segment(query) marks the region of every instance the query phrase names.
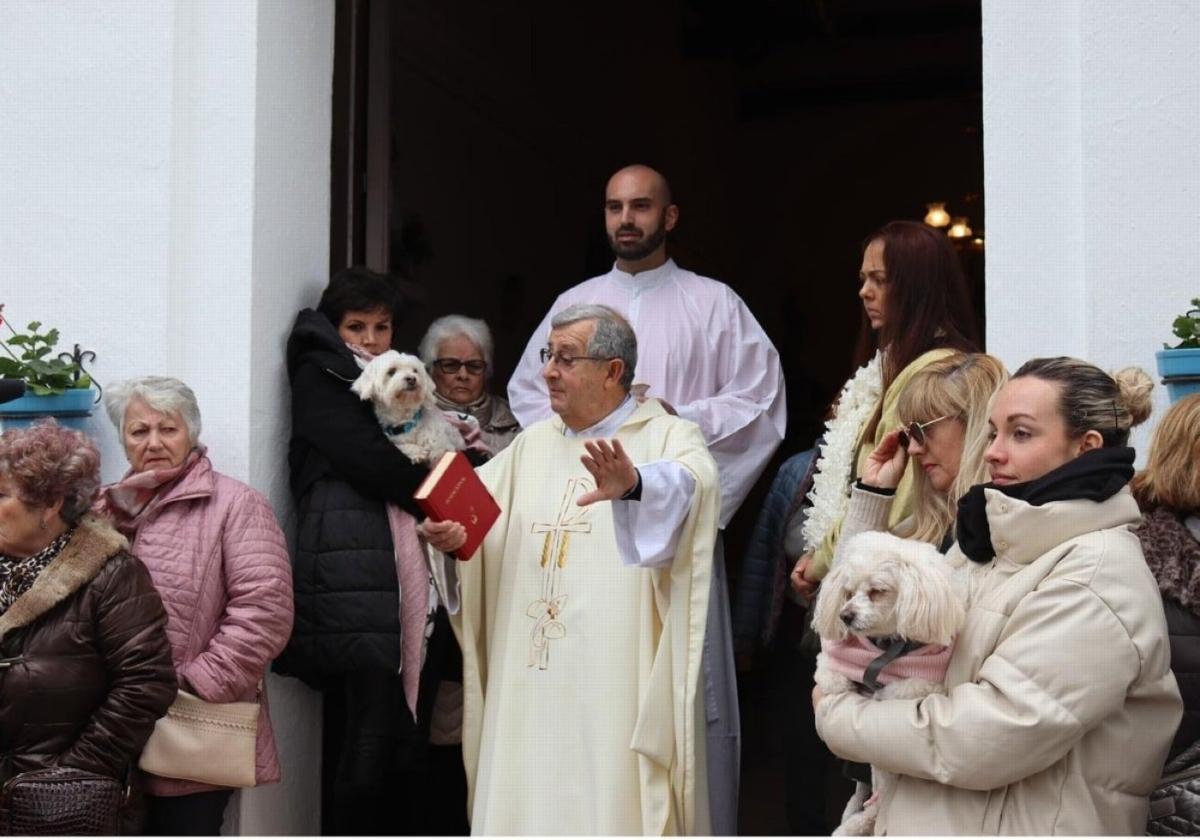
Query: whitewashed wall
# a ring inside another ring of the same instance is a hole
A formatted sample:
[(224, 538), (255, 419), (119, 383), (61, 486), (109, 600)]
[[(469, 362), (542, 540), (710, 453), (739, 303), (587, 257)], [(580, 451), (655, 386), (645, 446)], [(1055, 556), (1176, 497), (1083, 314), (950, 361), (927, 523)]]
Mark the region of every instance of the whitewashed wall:
[[(0, 276), (0, 300), (15, 321), (42, 320), (99, 355), (93, 371), (100, 382), (150, 373), (179, 376), (196, 390), (204, 418), (203, 439), (217, 468), (266, 492), (284, 524), (292, 517), (286, 482), (288, 410), (283, 344), (296, 310), (315, 301), (327, 273), (334, 0), (129, 0), (107, 4), (81, 0), (5, 0), (0, 30), (0, 235), (6, 270)], [(285, 784), (247, 792), (232, 808), (227, 830), (250, 834), (310, 834), (318, 832), (319, 714), (317, 698), (293, 680), (271, 678), (269, 688), (284, 767)], [(97, 414), (87, 427), (102, 443), (104, 479), (115, 480), (127, 466), (108, 420)]]
[[(983, 60), (988, 336), (989, 348), (1012, 367), (1033, 356), (1069, 354), (1086, 358), (1110, 370), (1137, 363), (1158, 380), (1153, 355), (1170, 336), (1170, 323), (1200, 291), (1195, 266), (1200, 215), (1200, 82), (1194, 52), (1200, 40), (1200, 3), (1184, 0), (1130, 3), (1119, 0), (983, 0)], [(1133, 436), (1143, 460), (1148, 436), (1167, 403), (1165, 388), (1158, 388), (1156, 415)]]

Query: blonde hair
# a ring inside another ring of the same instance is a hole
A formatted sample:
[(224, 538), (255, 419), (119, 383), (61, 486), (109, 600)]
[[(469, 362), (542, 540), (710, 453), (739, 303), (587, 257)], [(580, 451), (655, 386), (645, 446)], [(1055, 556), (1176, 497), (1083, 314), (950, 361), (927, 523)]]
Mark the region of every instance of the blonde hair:
[(955, 521), (958, 500), (973, 486), (989, 481), (984, 455), (989, 443), (988, 421), (994, 396), (1008, 379), (1007, 370), (997, 358), (983, 353), (956, 353), (925, 367), (912, 378), (899, 397), (897, 410), (904, 422), (927, 422), (939, 417), (958, 420), (964, 424), (963, 450), (957, 475), (946, 493), (935, 491), (924, 471), (914, 473), (912, 530), (907, 537), (939, 545)]
[(1071, 357), (1035, 358), (1027, 362), (1013, 375), (1013, 379), (1029, 376), (1058, 385), (1058, 410), (1066, 425), (1069, 438), (1074, 440), (1093, 430), (1101, 435), (1104, 447), (1127, 446), (1131, 428), (1144, 422), (1151, 414), (1153, 381), (1145, 371), (1136, 367), (1127, 367), (1110, 375), (1091, 363)]
[(1157, 428), (1152, 439), (1146, 467), (1133, 478), (1130, 487), (1142, 508), (1166, 507), (1181, 513), (1200, 511), (1200, 394), (1193, 394), (1179, 400), (1168, 411)]

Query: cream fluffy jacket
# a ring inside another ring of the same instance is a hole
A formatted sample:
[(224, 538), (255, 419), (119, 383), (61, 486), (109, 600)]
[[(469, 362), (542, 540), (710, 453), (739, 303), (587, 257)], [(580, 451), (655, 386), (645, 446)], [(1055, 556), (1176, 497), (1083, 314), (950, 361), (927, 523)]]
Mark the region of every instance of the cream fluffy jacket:
[(942, 835), (1040, 834), (1142, 834), (1147, 816), (1147, 797), (1158, 778), (1181, 712), (1179, 693), (1170, 669), (1166, 625), (1156, 585), (1131, 528), (1141, 517), (1127, 488), (1105, 502), (1061, 501), (1035, 507), (988, 489), (987, 512), (997, 558), (984, 566), (971, 566), (968, 618), (947, 673), (948, 694), (916, 700), (870, 701), (848, 693), (823, 699), (817, 711), (818, 732), (836, 754), (902, 774), (881, 808), (876, 833)]

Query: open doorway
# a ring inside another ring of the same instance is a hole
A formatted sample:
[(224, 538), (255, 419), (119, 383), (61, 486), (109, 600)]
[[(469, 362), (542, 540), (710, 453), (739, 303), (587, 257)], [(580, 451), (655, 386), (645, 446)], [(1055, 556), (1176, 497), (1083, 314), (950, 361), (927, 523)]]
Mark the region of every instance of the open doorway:
[[(929, 202), (942, 201), (953, 216), (966, 216), (973, 233), (959, 242), (983, 322), (983, 178), (980, 10), (978, 0), (667, 0), (657, 3), (557, 3), (541, 0), (491, 4), (452, 0), (339, 0), (335, 75), (332, 269), (358, 262), (404, 274), (410, 303), (400, 326), (402, 343), (413, 348), (431, 320), (452, 311), (486, 319), (497, 341), (494, 389), (501, 392), (531, 332), (559, 292), (611, 266), (601, 213), (604, 183), (614, 170), (633, 161), (650, 164), (669, 176), (682, 215), (669, 251), (681, 266), (726, 282), (743, 297), (781, 352), (788, 389), (789, 433), (775, 461), (813, 444), (835, 391), (848, 377), (860, 309), (856, 293), (861, 240), (891, 218), (921, 219)], [(786, 832), (782, 792), (771, 791), (780, 759), (767, 729), (746, 720), (742, 789), (754, 799), (741, 818), (747, 833)], [(726, 534), (735, 589), (739, 555), (774, 470), (770, 467)], [(768, 692), (770, 677), (752, 669), (742, 679), (744, 718)]]

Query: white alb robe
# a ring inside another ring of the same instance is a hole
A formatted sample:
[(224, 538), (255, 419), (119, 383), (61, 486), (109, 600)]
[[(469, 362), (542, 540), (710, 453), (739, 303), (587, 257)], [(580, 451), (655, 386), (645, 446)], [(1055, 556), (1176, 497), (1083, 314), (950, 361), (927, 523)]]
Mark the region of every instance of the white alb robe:
[[(661, 267), (632, 275), (615, 268), (563, 292), (534, 332), (508, 386), (511, 408), (524, 427), (551, 414), (538, 350), (545, 346), (553, 316), (574, 303), (596, 303), (610, 306), (627, 317), (637, 336), (639, 354), (633, 382), (649, 385), (648, 396), (664, 398), (684, 418), (697, 423), (719, 468), (721, 487), (720, 527), (727, 525), (782, 440), (786, 426), (786, 403), (783, 376), (777, 351), (741, 298), (727, 285), (682, 269), (669, 259)], [(740, 731), (730, 614), (722, 541), (716, 544), (704, 662), (705, 705), (712, 828), (716, 834), (736, 834), (740, 759)], [(652, 521), (643, 511), (642, 523)]]
[(532, 336), (508, 386), (510, 407), (523, 429), (551, 415), (547, 387), (541, 375), (540, 349), (546, 345), (552, 317), (572, 304), (589, 303), (608, 305), (626, 317), (637, 335), (638, 361), (633, 382), (649, 384), (648, 396), (664, 398), (683, 418), (697, 423), (719, 468), (722, 497), (720, 527), (725, 528), (782, 440), (786, 429), (786, 404), (783, 374), (777, 351), (742, 299), (727, 285), (680, 268), (671, 259), (658, 268), (632, 275), (615, 267), (607, 274), (592, 278), (560, 294)]
[[(719, 499), (716, 467), (695, 425), (667, 415), (657, 403), (627, 404), (609, 417), (626, 415), (614, 433), (604, 424), (575, 436), (557, 418), (531, 427), (478, 471), (504, 512), (473, 559), (455, 564), (460, 591), (434, 567), (452, 610), (464, 657), (463, 747), (469, 787), (468, 809), (474, 834), (688, 834), (705, 832), (708, 826), (700, 671)], [(643, 471), (643, 499), (670, 484), (692, 498), (676, 534), (675, 554), (656, 568), (636, 567), (656, 553), (649, 542), (623, 558), (614, 531), (614, 507), (641, 504), (633, 501), (577, 506), (575, 500), (595, 485), (580, 460), (585, 436), (616, 437)]]

